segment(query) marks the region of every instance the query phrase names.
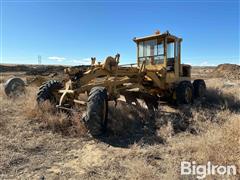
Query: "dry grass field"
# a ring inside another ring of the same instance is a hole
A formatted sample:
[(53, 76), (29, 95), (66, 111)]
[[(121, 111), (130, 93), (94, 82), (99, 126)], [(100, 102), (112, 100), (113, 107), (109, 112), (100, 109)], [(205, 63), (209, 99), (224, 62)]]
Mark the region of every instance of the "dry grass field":
[[(228, 165), (236, 164), (238, 173), (236, 177), (224, 177), (232, 179), (239, 179), (240, 167), (240, 83), (235, 79), (228, 80), (224, 77), (218, 78), (205, 78), (208, 90), (204, 100), (196, 100), (192, 106), (174, 107), (162, 102), (154, 116), (150, 116), (148, 112), (144, 107), (138, 108), (119, 102), (116, 108), (110, 103), (109, 114), (109, 131), (106, 136), (95, 139), (88, 135), (84, 125), (80, 123), (81, 112), (77, 113), (70, 117), (64, 113), (54, 112), (49, 104), (45, 104), (41, 111), (35, 102), (35, 97), (37, 90), (37, 86), (28, 86), (26, 95), (13, 99), (8, 98), (3, 92), (3, 84), (12, 73), (2, 73), (1, 79), (0, 102), (0, 179), (116, 179), (195, 179), (195, 176), (180, 176), (180, 161), (195, 161), (199, 164), (206, 164), (210, 160), (213, 164)], [(202, 76), (201, 71), (195, 70), (193, 75)], [(219, 178), (219, 176), (207, 177), (208, 179)], [(157, 127), (152, 127), (153, 122)], [(23, 77), (23, 74), (18, 74)]]

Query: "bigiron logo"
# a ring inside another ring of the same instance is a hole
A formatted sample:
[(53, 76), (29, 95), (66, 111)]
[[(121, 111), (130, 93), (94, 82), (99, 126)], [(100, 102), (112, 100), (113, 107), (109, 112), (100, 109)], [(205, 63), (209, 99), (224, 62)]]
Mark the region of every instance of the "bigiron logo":
[(212, 164), (209, 160), (208, 163), (205, 165), (199, 165), (194, 161), (190, 162), (186, 161), (182, 161), (181, 164), (181, 175), (196, 175), (196, 178), (199, 179), (203, 179), (208, 175), (225, 175), (232, 176), (236, 175), (237, 169), (235, 165), (216, 165)]

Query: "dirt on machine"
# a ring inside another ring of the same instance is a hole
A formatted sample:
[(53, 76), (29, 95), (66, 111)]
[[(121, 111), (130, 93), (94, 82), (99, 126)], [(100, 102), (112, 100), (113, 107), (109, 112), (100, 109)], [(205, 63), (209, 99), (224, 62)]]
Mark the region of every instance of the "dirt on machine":
[[(182, 39), (173, 35), (168, 32), (160, 33), (159, 31), (152, 35), (132, 39), (136, 43), (137, 55), (137, 62), (133, 64), (120, 65), (120, 56), (118, 53), (115, 57), (109, 56), (102, 62), (98, 62), (95, 57), (91, 58), (91, 65), (83, 67), (79, 66), (66, 68), (64, 71), (67, 76), (67, 78), (60, 81), (56, 80), (51, 80), (46, 82), (41, 85), (37, 94), (37, 99), (38, 105), (48, 100), (58, 109), (69, 111), (83, 106), (86, 110), (83, 120), (89, 131), (92, 135), (97, 136), (103, 133), (107, 130), (108, 102), (113, 101), (117, 102), (117, 99), (124, 95), (127, 103), (137, 103), (138, 98), (144, 101), (149, 109), (153, 110), (157, 110), (159, 100), (165, 100), (179, 104), (191, 104), (195, 98), (200, 98), (205, 95), (206, 87), (204, 80), (200, 79), (195, 79), (192, 83), (191, 78), (191, 65), (181, 64), (181, 47)], [(81, 95), (87, 95), (87, 99), (81, 98)]]

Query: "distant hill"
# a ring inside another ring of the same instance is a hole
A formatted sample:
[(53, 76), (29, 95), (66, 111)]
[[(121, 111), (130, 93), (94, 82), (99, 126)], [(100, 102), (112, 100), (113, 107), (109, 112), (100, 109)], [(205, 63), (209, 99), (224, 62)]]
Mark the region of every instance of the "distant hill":
[(212, 77), (223, 77), (227, 79), (235, 80), (239, 80), (240, 78), (240, 66), (235, 64), (221, 64), (219, 65), (214, 69), (212, 73), (211, 72)]

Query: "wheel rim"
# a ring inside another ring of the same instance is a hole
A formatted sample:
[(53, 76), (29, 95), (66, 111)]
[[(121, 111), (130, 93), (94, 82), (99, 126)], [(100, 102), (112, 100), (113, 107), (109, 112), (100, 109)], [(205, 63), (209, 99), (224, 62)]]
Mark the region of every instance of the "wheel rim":
[(186, 103), (190, 103), (192, 99), (192, 91), (190, 87), (187, 87), (185, 93), (185, 99)]
[(21, 84), (17, 82), (15, 83), (13, 83), (11, 87), (11, 92), (12, 90), (11, 94), (14, 95), (19, 95), (24, 94), (24, 86)]

